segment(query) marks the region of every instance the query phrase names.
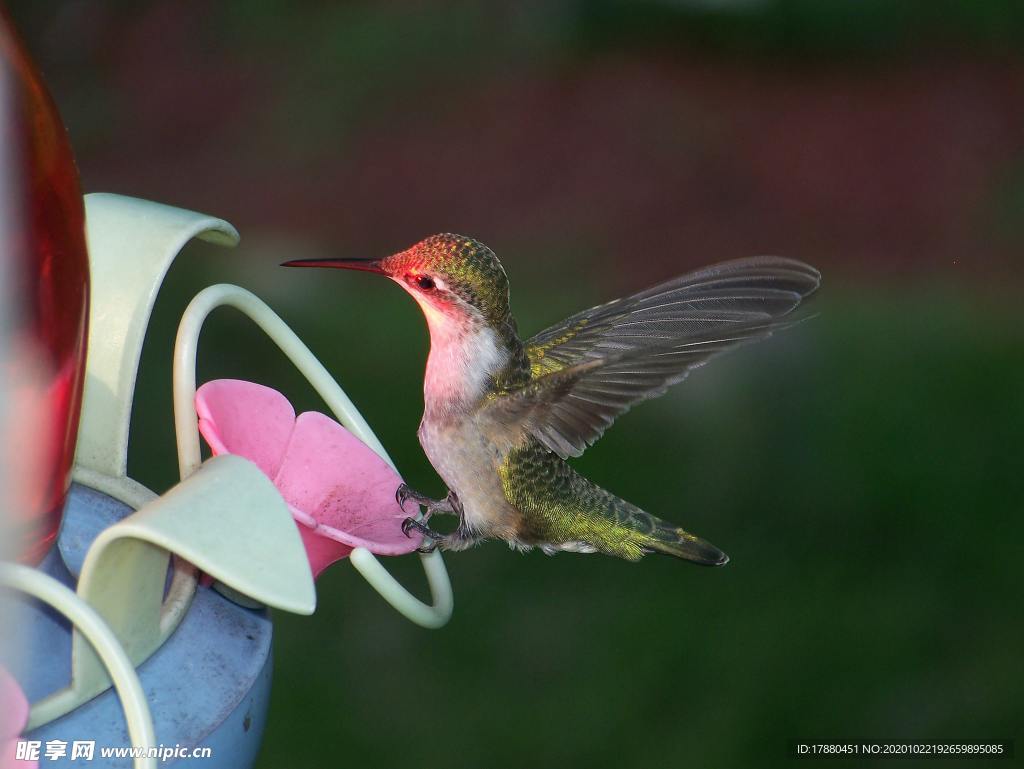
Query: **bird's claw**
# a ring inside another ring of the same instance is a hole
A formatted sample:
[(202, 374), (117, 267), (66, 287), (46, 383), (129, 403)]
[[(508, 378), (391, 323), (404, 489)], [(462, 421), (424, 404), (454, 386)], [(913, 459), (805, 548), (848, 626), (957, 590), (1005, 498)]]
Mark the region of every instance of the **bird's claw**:
[(408, 512), (404, 509), (406, 502), (412, 500), (419, 506), (422, 520), (427, 522), (434, 513), (456, 513), (461, 515), (461, 506), (452, 491), (446, 498), (440, 500), (434, 499), (414, 490), (405, 483), (401, 483), (396, 490), (395, 498), (403, 512)]
[(424, 544), (417, 548), (417, 552), (424, 553), (430, 553), (437, 549), (444, 536), (434, 531), (420, 521), (413, 518), (406, 518), (401, 524), (402, 532), (408, 537), (412, 538), (412, 532), (418, 532), (424, 539)]
[(405, 511), (405, 503), (411, 499), (415, 499), (417, 495), (415, 491), (410, 488), (407, 483), (402, 482), (396, 490), (395, 497), (397, 503), (404, 513)]

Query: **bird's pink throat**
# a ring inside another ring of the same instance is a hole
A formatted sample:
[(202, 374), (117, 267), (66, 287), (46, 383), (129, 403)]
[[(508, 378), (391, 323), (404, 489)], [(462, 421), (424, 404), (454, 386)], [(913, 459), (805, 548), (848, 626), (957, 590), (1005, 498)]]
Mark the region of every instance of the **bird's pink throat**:
[(447, 312), (424, 298), (413, 294), (426, 318), (430, 333), (430, 351), (427, 363), (424, 384), (425, 405), (428, 410), (448, 410), (472, 404), (482, 394), (484, 386), (499, 357), (493, 339), (493, 334), (485, 325), (477, 323), (454, 306), (449, 307)]

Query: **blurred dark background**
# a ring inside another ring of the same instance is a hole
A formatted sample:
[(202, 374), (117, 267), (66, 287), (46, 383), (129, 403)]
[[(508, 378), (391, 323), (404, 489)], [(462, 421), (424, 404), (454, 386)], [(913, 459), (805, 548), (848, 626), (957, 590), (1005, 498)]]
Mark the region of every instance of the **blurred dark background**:
[[(244, 234), (237, 251), (190, 245), (171, 272), (150, 330), (136, 402), (130, 474), (160, 491), (175, 481), (169, 357), (177, 318), (192, 294), (213, 281), (238, 282), (266, 299), (313, 348), (362, 410), (413, 486), (438, 496), (444, 490), (416, 441), (427, 334), (417, 307), (397, 288), (370, 275), (281, 271), (276, 263), (298, 257), (387, 255), (439, 230), (469, 234), (491, 245), (507, 265), (521, 328), (530, 334), (576, 310), (716, 260), (770, 252), (805, 259), (824, 272), (813, 320), (766, 343), (717, 360), (667, 396), (630, 413), (576, 464), (615, 492), (712, 540), (733, 557), (725, 569), (708, 570), (654, 556), (634, 565), (596, 556), (516, 554), (497, 542), (446, 558), (457, 596), (454, 620), (440, 632), (420, 630), (399, 617), (343, 562), (318, 582), (319, 608), (311, 619), (277, 614), (276, 684), (260, 767), (785, 766), (788, 739), (1021, 739), (1022, 666), (1024, 333), (1020, 314), (1024, 236), (1024, 7), (1017, 1), (706, 0), (389, 3), (44, 0), (9, 4), (68, 124), (86, 190), (131, 194), (223, 216)], [(213, 318), (200, 349), (201, 377), (246, 377), (282, 388), (301, 409), (322, 408), (310, 389), (251, 325), (225, 310)], [(406, 583), (425, 590), (415, 557), (387, 561)]]

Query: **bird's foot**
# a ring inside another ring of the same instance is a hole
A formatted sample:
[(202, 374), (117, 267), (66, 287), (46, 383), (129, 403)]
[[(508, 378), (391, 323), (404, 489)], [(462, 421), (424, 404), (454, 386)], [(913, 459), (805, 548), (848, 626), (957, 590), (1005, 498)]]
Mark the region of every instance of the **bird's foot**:
[(433, 530), (423, 522), (413, 518), (406, 518), (402, 524), (402, 531), (406, 536), (411, 537), (413, 532), (418, 532), (424, 539), (417, 551), (421, 553), (430, 553), (440, 548), (447, 551), (454, 550), (464, 550), (480, 541), (480, 537), (476, 535), (465, 525), (461, 524), (452, 532), (446, 535)]
[(461, 526), (465, 519), (463, 506), (457, 495), (454, 491), (449, 491), (446, 500), (447, 504), (453, 513), (459, 516)]
[(396, 501), (405, 513), (405, 502), (412, 501), (425, 510), (422, 517), (425, 522), (435, 513), (457, 513), (451, 501), (454, 497), (454, 493), (450, 493), (446, 499), (438, 500), (428, 497), (414, 490), (403, 482), (396, 491)]
[(407, 537), (411, 537), (413, 532), (418, 532), (424, 539), (423, 543), (416, 550), (421, 553), (430, 553), (437, 549), (445, 538), (445, 535), (439, 533), (433, 530), (423, 522), (413, 518), (406, 518), (402, 524), (402, 531)]

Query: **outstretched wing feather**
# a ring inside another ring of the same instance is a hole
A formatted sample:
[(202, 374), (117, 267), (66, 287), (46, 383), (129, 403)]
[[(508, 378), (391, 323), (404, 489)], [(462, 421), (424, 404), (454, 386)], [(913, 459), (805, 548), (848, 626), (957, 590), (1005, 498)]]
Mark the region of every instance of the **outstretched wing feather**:
[(817, 270), (798, 261), (774, 257), (758, 257), (719, 264), (661, 284), (634, 295), (580, 312), (528, 340), (525, 347), (533, 370), (529, 383), (492, 401), (488, 408), (501, 410), (504, 418), (520, 420), (539, 441), (563, 458), (581, 455), (618, 417), (637, 402), (660, 395), (713, 355), (746, 342), (762, 338), (790, 322), (785, 319), (821, 282)]

